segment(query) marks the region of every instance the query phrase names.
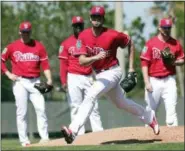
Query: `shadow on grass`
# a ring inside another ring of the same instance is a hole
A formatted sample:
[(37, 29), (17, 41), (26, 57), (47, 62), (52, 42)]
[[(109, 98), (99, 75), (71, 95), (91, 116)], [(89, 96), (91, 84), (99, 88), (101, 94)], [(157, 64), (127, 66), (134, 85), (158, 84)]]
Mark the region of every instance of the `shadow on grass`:
[(157, 139), (145, 140), (131, 139), (127, 139), (129, 140), (122, 140), (110, 141), (101, 143), (102, 145), (109, 144), (132, 144), (136, 143), (140, 144), (153, 143), (159, 141), (163, 141), (161, 139)]

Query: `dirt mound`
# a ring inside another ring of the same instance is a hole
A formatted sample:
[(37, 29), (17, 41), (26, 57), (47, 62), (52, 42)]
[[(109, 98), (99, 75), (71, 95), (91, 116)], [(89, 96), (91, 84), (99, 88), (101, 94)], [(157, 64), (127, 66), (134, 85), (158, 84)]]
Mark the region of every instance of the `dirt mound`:
[[(154, 135), (153, 130), (149, 127), (127, 127), (111, 129), (108, 129), (100, 132), (88, 133), (84, 135), (78, 136), (76, 138), (72, 145), (91, 145), (110, 144), (122, 144), (141, 143), (155, 143), (174, 142), (184, 142), (184, 126), (172, 127), (161, 126), (160, 129), (160, 134), (158, 135)], [(65, 140), (63, 138), (61, 139), (52, 140), (46, 143), (40, 144), (33, 144), (29, 147), (36, 146), (61, 146), (68, 145), (70, 144), (66, 144)]]

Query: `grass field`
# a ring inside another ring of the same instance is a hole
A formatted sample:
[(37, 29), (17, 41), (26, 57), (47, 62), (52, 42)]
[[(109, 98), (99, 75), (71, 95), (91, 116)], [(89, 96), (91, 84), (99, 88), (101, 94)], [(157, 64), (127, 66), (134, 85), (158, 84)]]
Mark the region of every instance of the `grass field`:
[[(125, 144), (113, 145), (99, 145), (91, 146), (93, 145), (87, 146), (73, 146), (55, 147), (36, 147), (26, 148), (20, 147), (18, 140), (12, 139), (5, 139), (1, 140), (1, 150), (184, 150), (184, 143), (157, 143), (153, 144), (149, 143), (147, 144), (143, 144), (135, 143), (129, 144), (123, 145)], [(34, 140), (33, 143), (35, 143), (39, 140)]]

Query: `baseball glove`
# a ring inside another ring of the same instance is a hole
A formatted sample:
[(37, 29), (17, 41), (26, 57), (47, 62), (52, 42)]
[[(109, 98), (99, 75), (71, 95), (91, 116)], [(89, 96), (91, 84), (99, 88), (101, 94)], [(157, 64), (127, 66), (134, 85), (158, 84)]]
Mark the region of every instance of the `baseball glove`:
[(136, 72), (129, 72), (124, 79), (120, 82), (120, 86), (121, 86), (127, 94), (129, 92), (136, 86), (137, 82), (137, 76)]
[(53, 86), (52, 85), (48, 85), (46, 82), (42, 82), (40, 83), (36, 83), (35, 82), (34, 87), (39, 90), (42, 94), (50, 92), (53, 88)]
[(175, 60), (175, 57), (171, 52), (169, 47), (166, 47), (165, 49), (161, 51), (161, 56), (164, 64), (167, 65), (173, 65)]

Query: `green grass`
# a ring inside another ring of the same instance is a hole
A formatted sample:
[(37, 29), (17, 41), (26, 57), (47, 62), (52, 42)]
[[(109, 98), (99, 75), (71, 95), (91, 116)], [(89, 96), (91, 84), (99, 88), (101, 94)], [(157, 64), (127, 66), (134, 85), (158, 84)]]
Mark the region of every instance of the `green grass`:
[[(141, 144), (137, 143), (129, 144), (105, 145), (98, 145), (80, 146), (76, 146), (52, 147), (36, 147), (24, 148), (20, 147), (18, 140), (7, 139), (3, 139), (1, 142), (1, 149), (4, 150), (184, 150), (184, 143), (151, 143)], [(34, 140), (33, 143), (35, 143), (40, 140)]]

